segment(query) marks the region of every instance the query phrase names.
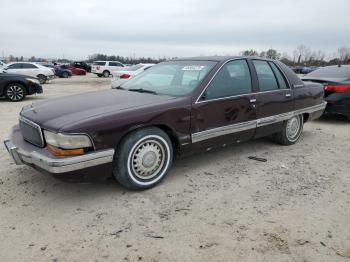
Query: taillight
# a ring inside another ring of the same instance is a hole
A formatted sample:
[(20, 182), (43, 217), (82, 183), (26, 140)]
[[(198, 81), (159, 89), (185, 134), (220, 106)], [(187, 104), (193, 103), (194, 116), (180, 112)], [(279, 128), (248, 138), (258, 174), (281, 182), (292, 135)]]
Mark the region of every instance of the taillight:
[(128, 74), (122, 74), (122, 76), (121, 74), (119, 78), (122, 79), (127, 79), (131, 76)]
[(326, 85), (325, 84), (324, 89), (326, 92), (343, 93), (347, 91), (350, 90), (350, 84), (348, 85)]

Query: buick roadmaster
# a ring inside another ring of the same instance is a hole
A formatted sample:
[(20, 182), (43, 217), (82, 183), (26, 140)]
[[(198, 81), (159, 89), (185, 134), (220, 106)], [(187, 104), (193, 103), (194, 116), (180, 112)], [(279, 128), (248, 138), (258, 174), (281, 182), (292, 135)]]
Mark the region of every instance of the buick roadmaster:
[(298, 78), (293, 71), (279, 61), (250, 57), (195, 57), (168, 61), (156, 65), (114, 89), (87, 93), (34, 103), (24, 107), (20, 113), (18, 125), (14, 126), (8, 139), (3, 142), (16, 164), (25, 164), (40, 170), (59, 175), (95, 172), (98, 176), (114, 176), (123, 186), (133, 189), (146, 189), (152, 187), (161, 181), (169, 171), (175, 156), (191, 153), (243, 142), (250, 139), (269, 136), (278, 143), (284, 145), (292, 145), (298, 141), (302, 133), (304, 123), (320, 117), (325, 109), (323, 86), (317, 83), (305, 83)]

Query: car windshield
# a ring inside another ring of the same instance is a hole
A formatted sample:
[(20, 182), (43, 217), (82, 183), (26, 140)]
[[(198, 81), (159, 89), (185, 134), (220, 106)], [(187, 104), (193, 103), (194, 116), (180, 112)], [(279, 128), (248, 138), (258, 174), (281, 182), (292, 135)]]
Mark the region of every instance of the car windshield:
[(328, 66), (330, 67), (326, 67), (318, 69), (306, 75), (306, 77), (315, 77), (334, 78), (349, 78), (350, 80), (350, 66)]
[(171, 61), (158, 64), (150, 68), (146, 71), (132, 79), (124, 83), (121, 87), (123, 89), (133, 90), (143, 92), (148, 92), (156, 94), (160, 94), (174, 96), (184, 96), (190, 94), (200, 83), (217, 62), (212, 61)]

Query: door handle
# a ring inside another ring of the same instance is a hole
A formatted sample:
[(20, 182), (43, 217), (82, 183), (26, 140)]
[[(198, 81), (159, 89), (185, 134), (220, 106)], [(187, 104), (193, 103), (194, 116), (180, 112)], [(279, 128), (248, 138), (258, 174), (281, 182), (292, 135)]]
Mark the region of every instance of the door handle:
[(289, 93), (285, 94), (285, 97), (291, 97), (291, 95), (292, 94)]
[(255, 99), (250, 99), (250, 103), (254, 103), (258, 100)]

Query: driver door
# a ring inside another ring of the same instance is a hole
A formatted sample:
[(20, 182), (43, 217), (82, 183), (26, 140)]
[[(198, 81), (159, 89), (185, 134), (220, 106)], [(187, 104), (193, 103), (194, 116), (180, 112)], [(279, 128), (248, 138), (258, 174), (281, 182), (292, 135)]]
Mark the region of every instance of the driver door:
[(219, 70), (200, 97), (194, 104), (192, 110), (191, 133), (192, 143), (197, 143), (206, 148), (221, 146), (228, 144), (232, 144), (247, 140), (254, 136), (256, 127), (256, 114), (255, 99), (252, 93), (252, 84), (250, 71), (246, 59), (239, 59), (228, 62)]

